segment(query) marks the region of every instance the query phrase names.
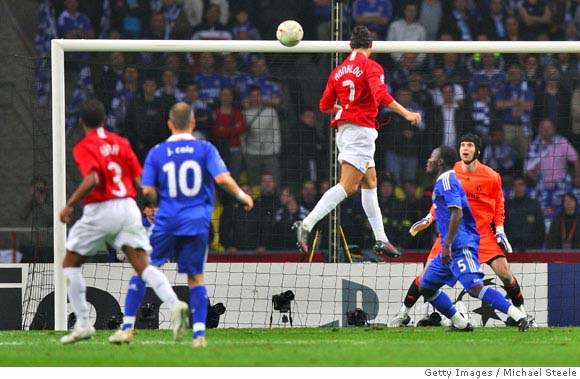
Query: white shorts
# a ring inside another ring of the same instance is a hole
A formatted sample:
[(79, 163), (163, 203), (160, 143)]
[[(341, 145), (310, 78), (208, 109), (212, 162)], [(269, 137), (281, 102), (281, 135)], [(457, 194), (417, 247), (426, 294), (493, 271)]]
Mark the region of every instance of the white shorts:
[(339, 126), (336, 139), (339, 152), (338, 159), (339, 163), (347, 162), (363, 173), (366, 174), (368, 168), (375, 167), (374, 155), (375, 151), (375, 141), (378, 137), (378, 133), (376, 129), (346, 123)]
[(145, 227), (143, 226), (141, 213), (134, 199), (130, 198), (123, 198), (88, 204), (84, 207), (82, 216), (72, 227), (67, 238), (66, 249), (84, 256), (89, 256), (101, 251), (105, 251), (107, 244), (119, 249), (125, 246), (142, 249), (150, 254), (151, 248)]

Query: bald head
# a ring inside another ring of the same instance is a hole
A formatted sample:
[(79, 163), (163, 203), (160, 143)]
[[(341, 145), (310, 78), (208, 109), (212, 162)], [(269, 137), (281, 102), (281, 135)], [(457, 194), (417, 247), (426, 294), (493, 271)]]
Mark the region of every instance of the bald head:
[(186, 130), (190, 128), (191, 124), (194, 119), (193, 111), (189, 105), (183, 102), (179, 102), (181, 103), (177, 103), (171, 108), (169, 116), (176, 130)]

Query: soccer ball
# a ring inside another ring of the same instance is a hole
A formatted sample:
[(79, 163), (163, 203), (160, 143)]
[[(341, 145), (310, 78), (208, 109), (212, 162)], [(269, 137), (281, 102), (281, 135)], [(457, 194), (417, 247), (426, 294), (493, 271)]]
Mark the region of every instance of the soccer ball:
[(296, 45), (302, 40), (303, 36), (303, 30), (300, 24), (293, 20), (286, 20), (279, 25), (277, 29), (276, 36), (279, 42), (283, 45), (287, 47), (291, 47)]

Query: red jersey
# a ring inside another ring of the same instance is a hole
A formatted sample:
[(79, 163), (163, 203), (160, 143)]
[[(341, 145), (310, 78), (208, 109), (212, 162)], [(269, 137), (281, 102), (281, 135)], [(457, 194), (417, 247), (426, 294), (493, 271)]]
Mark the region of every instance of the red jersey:
[(100, 127), (87, 134), (73, 149), (73, 156), (83, 177), (87, 175), (93, 170), (97, 172), (100, 182), (84, 200), (84, 204), (109, 200), (119, 198), (136, 197), (136, 190), (132, 179), (141, 175), (142, 169), (140, 164), (128, 141), (121, 137)]
[(503, 226), (505, 218), (504, 198), (502, 186), (501, 176), (490, 167), (485, 165), (478, 161), (476, 170), (472, 173), (463, 171), (461, 167), (462, 162), (460, 161), (454, 165), (454, 170), (466, 193), (476, 224), (478, 232), (481, 234), (493, 232), (489, 226), (493, 222), (496, 226)]
[(349, 122), (363, 127), (376, 128), (376, 120), (379, 105), (387, 106), (394, 100), (388, 92), (387, 87), (384, 83), (384, 71), (381, 65), (373, 60), (369, 59), (362, 53), (353, 51), (345, 61), (334, 69), (331, 73), (319, 105), (320, 111), (327, 111), (333, 108), (338, 99), (343, 109), (336, 113), (331, 125), (334, 129), (342, 123)]

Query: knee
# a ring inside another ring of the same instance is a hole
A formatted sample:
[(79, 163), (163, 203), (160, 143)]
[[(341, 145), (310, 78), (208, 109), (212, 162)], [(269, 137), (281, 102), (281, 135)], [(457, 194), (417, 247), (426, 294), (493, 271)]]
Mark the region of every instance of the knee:
[(347, 183), (345, 184), (341, 183), (347, 195), (350, 196), (354, 194), (359, 190), (360, 184), (354, 184)]
[(427, 302), (429, 299), (433, 298), (433, 297), (437, 292), (437, 290), (428, 289), (426, 288), (420, 287), (419, 289), (421, 294)]
[(475, 298), (479, 298), (478, 297), (480, 293), (483, 288), (484, 287), (480, 285), (472, 288), (468, 291), (469, 295)]

